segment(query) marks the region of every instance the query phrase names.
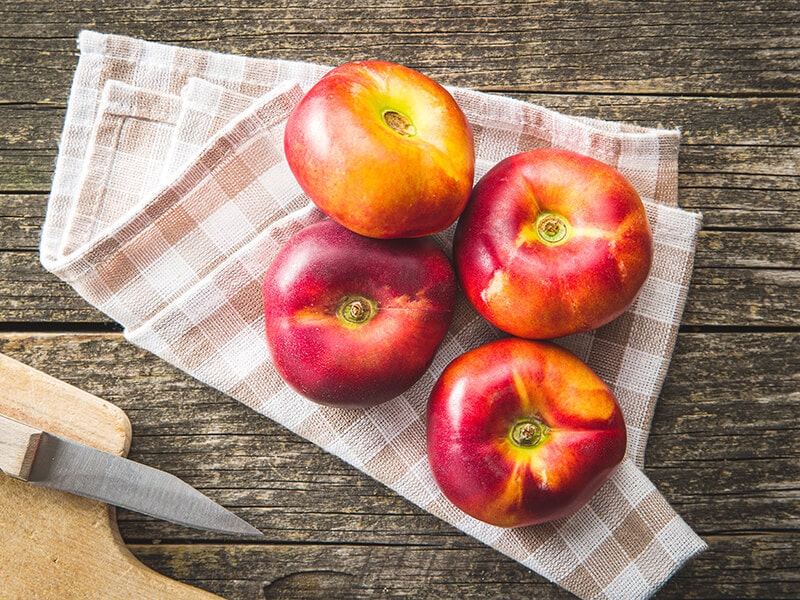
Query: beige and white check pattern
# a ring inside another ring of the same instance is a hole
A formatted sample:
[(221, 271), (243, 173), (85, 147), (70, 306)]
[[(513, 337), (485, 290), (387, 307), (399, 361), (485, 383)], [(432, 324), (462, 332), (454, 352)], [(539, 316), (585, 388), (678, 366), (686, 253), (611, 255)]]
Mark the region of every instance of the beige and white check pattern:
[[(474, 128), (478, 178), (502, 157), (534, 147), (558, 146), (589, 154), (616, 167), (629, 178), (644, 199), (655, 239), (655, 257), (651, 275), (630, 311), (600, 330), (559, 340), (593, 367), (614, 390), (625, 412), (629, 435), (628, 456), (611, 480), (574, 516), (542, 526), (506, 530), (482, 524), (461, 513), (444, 498), (433, 481), (425, 455), (425, 403), (437, 375), (456, 355), (499, 336), (460, 296), (451, 328), (428, 372), (407, 393), (383, 405), (364, 410), (338, 410), (308, 402), (286, 387), (271, 365), (265, 343), (260, 284), (270, 260), (292, 234), (324, 217), (305, 197), (289, 171), (282, 150), (283, 127), (290, 110), (328, 67), (297, 62), (226, 55), (83, 31), (41, 243), (42, 265), (73, 286), (85, 299), (125, 327), (125, 338), (242, 402), (367, 473), (406, 498), (582, 598), (646, 598), (652, 596), (685, 562), (707, 548), (641, 471), (651, 418), (669, 363), (686, 298), (700, 218), (677, 207), (678, 132), (576, 118), (511, 99), (463, 89), (451, 89)], [(449, 252), (453, 228), (434, 237)]]

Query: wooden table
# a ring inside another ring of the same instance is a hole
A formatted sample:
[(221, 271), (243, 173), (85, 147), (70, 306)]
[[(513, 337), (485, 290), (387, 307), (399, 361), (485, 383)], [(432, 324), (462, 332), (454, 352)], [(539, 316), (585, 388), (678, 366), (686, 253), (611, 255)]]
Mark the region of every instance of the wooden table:
[(229, 598), (570, 598), (569, 594), (429, 515), (352, 468), (232, 400), (200, 384), (125, 341), (117, 327), (39, 266), (37, 247), (72, 75), (76, 63), (75, 38), (85, 28), (219, 51), (336, 64), (359, 58), (381, 58), (408, 64), (444, 83), (510, 95), (575, 115), (681, 128), (680, 205), (705, 214), (690, 294), (674, 357), (655, 415), (645, 473), (711, 548), (669, 582), (658, 598), (800, 598), (800, 454), (798, 418), (800, 366), (800, 6), (794, 2), (500, 2), (443, 3), (436, 0), (371, 3), (360, 8), (339, 0), (317, 3), (229, 0), (223, 3), (99, 0), (72, 3), (2, 0), (0, 12), (0, 351), (120, 405), (133, 423), (132, 458), (172, 472), (250, 521), (267, 535), (263, 542), (247, 542), (190, 530), (119, 510), (121, 535), (140, 561), (169, 576)]

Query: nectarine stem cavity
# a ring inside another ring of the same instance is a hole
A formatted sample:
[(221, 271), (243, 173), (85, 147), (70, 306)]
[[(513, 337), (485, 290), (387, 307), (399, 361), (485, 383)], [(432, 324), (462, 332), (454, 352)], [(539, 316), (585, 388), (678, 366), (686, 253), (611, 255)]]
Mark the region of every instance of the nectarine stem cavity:
[(405, 115), (399, 112), (389, 109), (383, 112), (382, 116), (385, 123), (393, 130), (400, 135), (406, 137), (413, 137), (416, 133), (416, 129), (411, 120)]
[(537, 218), (536, 225), (536, 229), (539, 237), (542, 242), (553, 245), (565, 241), (568, 231), (568, 223), (562, 216), (554, 213), (543, 213)]
[(515, 422), (510, 431), (510, 438), (517, 446), (525, 448), (532, 448), (538, 446), (543, 442), (548, 430), (547, 426), (541, 421), (537, 419), (529, 418), (531, 419), (522, 419)]
[(377, 312), (377, 304), (374, 302), (362, 296), (346, 296), (340, 303), (337, 310), (337, 316), (341, 321), (347, 325), (356, 326), (365, 324), (373, 318)]

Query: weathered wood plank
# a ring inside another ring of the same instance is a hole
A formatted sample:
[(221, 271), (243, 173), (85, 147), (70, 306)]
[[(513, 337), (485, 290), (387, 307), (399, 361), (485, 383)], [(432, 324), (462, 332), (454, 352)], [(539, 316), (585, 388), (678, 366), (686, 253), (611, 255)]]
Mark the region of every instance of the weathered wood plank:
[[(460, 534), (440, 529), (433, 518), (353, 468), (234, 401), (201, 384), (113, 334), (63, 335), (3, 334), (0, 338), (0, 351), (78, 385), (124, 408), (134, 427), (131, 457), (175, 473), (254, 523), (272, 539), (302, 542), (350, 543), (355, 539), (373, 544), (391, 544), (398, 536), (410, 543), (426, 545), (439, 538)], [(701, 533), (795, 530), (800, 526), (800, 468), (796, 418), (800, 364), (786, 359), (798, 355), (799, 335), (792, 333), (763, 334), (695, 333), (681, 335), (655, 416), (647, 456), (647, 473), (690, 524)], [(199, 538), (201, 534), (121, 511), (120, 529), (134, 541), (152, 537)]]
[(503, 3), (486, 0), (455, 4), (441, 0), (380, 1), (364, 7), (334, 0), (307, 5), (234, 0), (215, 7), (196, 3), (121, 3), (92, 0), (69, 6), (8, 0), (0, 5), (0, 306), (0, 350), (123, 406), (134, 424), (132, 457), (176, 473), (261, 528), (268, 535), (264, 543), (250, 543), (196, 532), (119, 510), (120, 531), (139, 558), (163, 573), (232, 598), (566, 598), (570, 596), (519, 565), (444, 524), (341, 461), (130, 344), (118, 334), (45, 334), (58, 328), (116, 330), (115, 326), (39, 265), (36, 249), (76, 57), (75, 39), (80, 29), (90, 28), (212, 50), (334, 64), (358, 58), (385, 58), (410, 65), (445, 83), (510, 95), (570, 114), (682, 129), (679, 192), (682, 207), (703, 212), (704, 222), (684, 324), (653, 421), (644, 471), (711, 548), (669, 582), (658, 598), (797, 598), (800, 568), (800, 449), (797, 445), (800, 257), (800, 9), (787, 2), (646, 1)]
[[(487, 548), (475, 543), (439, 544), (427, 547), (404, 543), (399, 537), (396, 544), (383, 546), (366, 545), (332, 546), (324, 544), (270, 544), (254, 546), (204, 544), (188, 546), (167, 544), (130, 546), (135, 555), (147, 565), (174, 578), (187, 581), (229, 598), (310, 599), (412, 598), (429, 599), (454, 598), (470, 599), (484, 597), (488, 589), (493, 597), (511, 600), (574, 598), (523, 567)], [(420, 577), (420, 565), (424, 565), (424, 578)]]
[[(327, 599), (333, 597), (361, 598), (480, 599), (488, 597), (511, 600), (574, 598), (520, 566), (486, 548), (471, 544), (448, 541), (428, 548), (403, 543), (391, 546), (351, 546), (344, 549), (321, 544), (268, 544), (256, 546), (201, 544), (189, 545), (158, 544), (130, 546), (135, 555), (146, 564), (158, 571), (229, 598), (280, 598)], [(658, 595), (659, 599), (737, 598), (770, 599), (796, 598), (798, 563), (795, 541), (789, 533), (755, 533), (738, 536), (707, 536), (711, 549), (696, 559), (669, 582)], [(425, 578), (421, 580), (419, 565), (425, 565)]]
[[(691, 160), (701, 160), (704, 154), (713, 154), (720, 148), (732, 147), (731, 152), (760, 146), (777, 150), (776, 156), (766, 156), (769, 161), (783, 160), (786, 165), (788, 156), (780, 149), (800, 146), (800, 99), (793, 97), (703, 97), (660, 95), (595, 94), (589, 95), (536, 93), (519, 91), (505, 95), (571, 115), (626, 122), (648, 127), (680, 128), (683, 145), (700, 147)], [(21, 103), (0, 103), (4, 126), (0, 131), (0, 150), (17, 153), (36, 152), (54, 156), (63, 121), (69, 84), (59, 88), (53, 81), (51, 91), (62, 93), (59, 101), (48, 100), (42, 101), (33, 96)], [(797, 174), (796, 166), (791, 171)]]
[(81, 298), (71, 287), (43, 269), (39, 261), (39, 254), (33, 250), (23, 252), (0, 252), (0, 321), (21, 323), (30, 322), (57, 323), (95, 323), (108, 324), (112, 321)]
[[(715, 148), (719, 146), (762, 146), (771, 147), (796, 146), (800, 140), (800, 118), (798, 114), (800, 99), (793, 97), (730, 97), (718, 96), (704, 97), (661, 95), (635, 95), (618, 93), (584, 95), (517, 91), (505, 95), (572, 115), (619, 121), (650, 127), (680, 128), (683, 144)], [(69, 84), (63, 88), (53, 83), (50, 91), (59, 91), (63, 97), (58, 102), (49, 99), (42, 101), (33, 96), (21, 103), (0, 103), (0, 109), (5, 116), (5, 127), (0, 132), (0, 148), (24, 150), (54, 150), (63, 120)]]
[(784, 2), (640, 2), (508, 4), (482, 1), (460, 4), (416, 0), (402, 3), (384, 2), (360, 6), (339, 2), (274, 6), (253, 0), (239, 0), (220, 6), (133, 3), (111, 7), (98, 0), (80, 3), (66, 12), (17, 0), (5, 2), (0, 10), (0, 48), (7, 85), (3, 95), (11, 102), (53, 97), (47, 82), (58, 82), (64, 90), (69, 70), (63, 67), (74, 52), (74, 36), (85, 27), (246, 55), (280, 57), (334, 64), (360, 58), (385, 58), (416, 67), (448, 83), (510, 91), (657, 93), (668, 89), (672, 94), (791, 93), (797, 90), (798, 10)]
[(729, 231), (707, 230), (700, 233), (695, 256), (695, 266), (699, 269), (729, 269), (738, 268), (758, 270), (763, 269), (779, 269), (792, 270), (800, 266), (800, 231)]
[[(0, 350), (76, 384), (90, 388), (91, 392), (122, 405), (141, 421), (138, 435), (166, 437), (188, 431), (197, 436), (212, 435), (218, 444), (226, 443), (223, 436), (247, 435), (268, 422), (245, 407), (224, 397), (148, 353), (128, 343), (118, 334), (62, 334), (6, 332), (0, 335)], [(793, 410), (798, 372), (798, 334), (790, 332), (752, 333), (680, 333), (656, 415), (653, 434), (675, 432), (687, 436), (731, 433), (742, 427), (761, 427), (768, 430), (795, 424)], [(664, 446), (657, 460), (667, 463), (680, 458), (686, 451), (680, 447)], [(733, 418), (740, 411), (758, 413), (758, 421), (744, 423)], [(711, 410), (726, 417), (720, 421), (721, 429), (709, 426), (708, 417)], [(736, 449), (750, 457), (763, 456), (759, 450), (745, 445)], [(306, 448), (305, 442), (293, 445), (295, 451)], [(248, 456), (243, 455), (226, 459), (247, 461)], [(158, 395), (150, 396), (150, 388), (158, 388)], [(723, 454), (712, 454), (707, 458), (722, 458)], [(747, 404), (753, 398), (757, 399), (757, 406)]]
[[(704, 229), (786, 230), (800, 231), (800, 183), (796, 189), (790, 177), (750, 176), (731, 175), (727, 181), (712, 173), (705, 175), (685, 172), (679, 174), (679, 203), (686, 210), (702, 212)], [(38, 176), (32, 178), (31, 171), (24, 171), (23, 179), (19, 179), (13, 169), (7, 170), (0, 159), (0, 185), (6, 184), (4, 190), (0, 192), (0, 208), (14, 213), (0, 213), (0, 241), (6, 249), (35, 249), (38, 245), (40, 224), (44, 214), (55, 156), (51, 155), (43, 162)], [(32, 219), (38, 216), (41, 221), (35, 224)], [(17, 155), (9, 153), (10, 161)], [(684, 161), (680, 168), (688, 168)], [(26, 215), (23, 211), (28, 209), (32, 211)]]
[(781, 327), (796, 327), (800, 316), (800, 306), (797, 301), (800, 288), (800, 272), (796, 269), (748, 269), (740, 268), (706, 269), (697, 267), (694, 272), (682, 324), (686, 326), (722, 326), (739, 327), (754, 326)]
[[(799, 228), (800, 208), (797, 201), (800, 184), (800, 101), (793, 99), (716, 98), (710, 99), (657, 97), (546, 95), (524, 95), (528, 99), (569, 114), (652, 125), (682, 128), (683, 140), (680, 161), (679, 193), (681, 206), (704, 213), (706, 226), (738, 227), (752, 229)], [(0, 121), (6, 124), (0, 136), (0, 192), (48, 192), (63, 120), (63, 109), (22, 105), (0, 105)], [(731, 114), (741, 115), (732, 126)]]
[(38, 249), (39, 241), (46, 208), (47, 196), (43, 194), (6, 194), (0, 193), (0, 251), (23, 250), (29, 251)]
[[(798, 263), (800, 236), (794, 232), (765, 233), (761, 232), (705, 232), (701, 237), (687, 304), (682, 325), (687, 326), (719, 326), (742, 327), (748, 326), (797, 327), (800, 323), (800, 305), (797, 300), (800, 289), (800, 274), (794, 266)], [(63, 322), (96, 323), (110, 323), (109, 319), (80, 298), (71, 287), (43, 269), (36, 251), (0, 251), (0, 321), (32, 323)]]

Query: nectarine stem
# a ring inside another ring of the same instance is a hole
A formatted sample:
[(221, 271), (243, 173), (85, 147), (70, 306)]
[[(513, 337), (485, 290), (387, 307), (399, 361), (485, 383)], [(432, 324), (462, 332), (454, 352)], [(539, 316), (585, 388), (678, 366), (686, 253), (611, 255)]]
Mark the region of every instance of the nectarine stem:
[(511, 439), (516, 445), (526, 448), (531, 448), (537, 446), (543, 442), (548, 428), (543, 422), (535, 419), (524, 419), (516, 422), (513, 426), (510, 432)]
[(410, 137), (416, 134), (416, 128), (408, 117), (399, 112), (392, 110), (387, 110), (382, 114), (385, 123), (393, 130), (404, 137)]
[(552, 213), (543, 213), (537, 220), (537, 232), (541, 240), (546, 243), (552, 244), (556, 244), (563, 241), (567, 235), (568, 231), (568, 226), (566, 220), (559, 215)]
[(337, 315), (345, 324), (352, 325), (361, 325), (369, 321), (374, 316), (377, 311), (377, 307), (375, 303), (366, 298), (359, 296), (347, 296), (341, 302), (337, 310)]

